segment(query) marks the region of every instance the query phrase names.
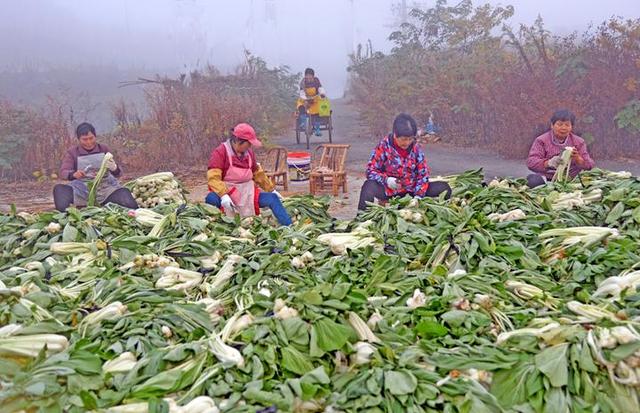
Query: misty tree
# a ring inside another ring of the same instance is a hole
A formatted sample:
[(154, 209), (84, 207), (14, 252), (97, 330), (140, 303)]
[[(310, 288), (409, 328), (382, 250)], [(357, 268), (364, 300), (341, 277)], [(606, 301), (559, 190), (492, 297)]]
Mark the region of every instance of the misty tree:
[(499, 43), (500, 38), (495, 29), (502, 26), (504, 22), (514, 15), (514, 6), (494, 7), (488, 4), (474, 8), (471, 0), (464, 0), (450, 7), (447, 0), (438, 0), (434, 7), (424, 9), (415, 8), (410, 11), (411, 22), (404, 23), (401, 28), (390, 35), (390, 39), (399, 47), (408, 46), (418, 46), (428, 51), (457, 50), (463, 52), (469, 52), (479, 43), (490, 41)]
[(411, 9), (405, 23), (389, 36), (394, 46), (389, 54), (375, 53), (368, 49), (357, 50), (350, 65), (352, 89), (356, 103), (374, 133), (384, 133), (387, 127), (384, 120), (401, 111), (410, 112), (423, 122), (432, 112), (450, 140), (474, 146), (493, 147), (508, 155), (524, 156), (534, 138), (548, 128), (548, 116), (552, 110), (564, 107), (574, 110), (579, 118), (577, 132), (589, 142), (595, 156), (640, 153), (640, 107), (638, 70), (640, 66), (640, 20), (613, 18), (583, 32), (560, 35), (551, 33), (540, 16), (530, 25), (510, 26), (510, 19), (515, 12), (512, 6), (473, 5), (471, 0), (455, 1), (437, 0), (435, 6)]
[(399, 2), (395, 2), (390, 6), (391, 12), (392, 20), (390, 24), (384, 26), (396, 30), (400, 29), (403, 25), (407, 23), (409, 19), (409, 14), (410, 10), (415, 9), (421, 9), (426, 8), (426, 2), (420, 1), (412, 1), (409, 5), (406, 0), (403, 0)]

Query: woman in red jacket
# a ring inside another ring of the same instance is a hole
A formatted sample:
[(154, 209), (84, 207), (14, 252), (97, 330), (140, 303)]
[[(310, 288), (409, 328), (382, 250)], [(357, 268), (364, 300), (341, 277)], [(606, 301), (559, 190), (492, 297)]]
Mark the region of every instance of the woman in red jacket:
[(260, 214), (260, 208), (268, 207), (281, 225), (291, 225), (291, 219), (281, 202), (281, 195), (275, 190), (275, 186), (257, 162), (256, 157), (251, 148), (258, 147), (262, 145), (253, 128), (249, 124), (241, 123), (234, 127), (230, 139), (224, 142), (212, 151), (209, 161), (207, 174), (209, 193), (205, 198), (205, 202), (222, 209), (225, 214), (232, 216), (238, 213), (242, 218)]

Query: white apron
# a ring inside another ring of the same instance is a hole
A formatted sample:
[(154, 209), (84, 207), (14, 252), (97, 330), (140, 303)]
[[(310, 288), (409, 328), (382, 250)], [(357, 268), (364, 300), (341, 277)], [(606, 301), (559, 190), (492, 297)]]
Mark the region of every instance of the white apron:
[(248, 168), (241, 168), (233, 165), (233, 158), (235, 154), (228, 140), (223, 145), (225, 147), (230, 166), (226, 172), (223, 181), (231, 192), (229, 195), (235, 206), (235, 210), (229, 211), (225, 210), (224, 213), (228, 216), (234, 216), (237, 212), (242, 217), (250, 217), (259, 214), (259, 208), (257, 208), (257, 198), (259, 191), (256, 187), (253, 180), (252, 161), (251, 157), (248, 158), (249, 162)]
[[(74, 205), (77, 207), (86, 207), (89, 193), (87, 182), (94, 178), (100, 168), (105, 155), (104, 153), (96, 153), (98, 154), (81, 155), (77, 157), (78, 170), (85, 171), (87, 177), (80, 179), (75, 179), (69, 183), (74, 192)], [(113, 192), (121, 187), (117, 179), (108, 170), (102, 179), (97, 191), (96, 198), (97, 204), (102, 205), (105, 201)]]

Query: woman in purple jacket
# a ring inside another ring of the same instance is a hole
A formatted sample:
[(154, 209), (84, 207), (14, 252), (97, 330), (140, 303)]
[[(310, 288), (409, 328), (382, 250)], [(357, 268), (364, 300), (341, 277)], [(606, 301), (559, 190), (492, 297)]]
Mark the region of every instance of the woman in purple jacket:
[[(69, 149), (66, 154), (60, 169), (60, 178), (70, 181), (70, 184), (59, 184), (54, 186), (53, 193), (54, 203), (57, 210), (64, 212), (72, 203), (77, 207), (86, 206), (89, 192), (87, 182), (93, 178), (101, 166), (103, 158), (109, 151), (107, 146), (96, 142), (96, 130), (90, 123), (81, 123), (76, 130), (76, 134), (79, 144)], [(138, 208), (136, 201), (129, 190), (121, 186), (116, 178), (121, 175), (121, 169), (112, 159), (107, 165), (108, 171), (103, 178), (97, 191), (97, 201), (102, 205), (113, 203), (132, 209)]]
[(567, 146), (573, 147), (573, 150), (569, 174), (573, 179), (580, 171), (592, 169), (595, 164), (588, 152), (585, 141), (579, 136), (572, 133), (576, 118), (574, 114), (567, 110), (558, 110), (551, 117), (551, 129), (536, 138), (531, 147), (527, 161), (527, 167), (536, 174), (527, 175), (527, 181), (530, 188), (544, 185), (546, 180), (551, 180), (561, 160), (561, 154)]

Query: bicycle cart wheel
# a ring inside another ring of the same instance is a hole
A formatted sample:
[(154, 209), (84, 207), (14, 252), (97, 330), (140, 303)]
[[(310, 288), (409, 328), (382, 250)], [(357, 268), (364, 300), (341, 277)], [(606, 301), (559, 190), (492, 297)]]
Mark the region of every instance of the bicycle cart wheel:
[(310, 147), (310, 137), (312, 133), (312, 117), (313, 116), (309, 115), (306, 120), (305, 130), (306, 140), (306, 148), (309, 149)]
[(299, 144), (300, 144), (300, 125), (298, 123), (298, 118), (295, 119), (296, 125), (295, 123), (296, 129), (296, 143)]
[(300, 131), (299, 118), (296, 116), (294, 120), (295, 131), (296, 141), (297, 144), (300, 144)]

